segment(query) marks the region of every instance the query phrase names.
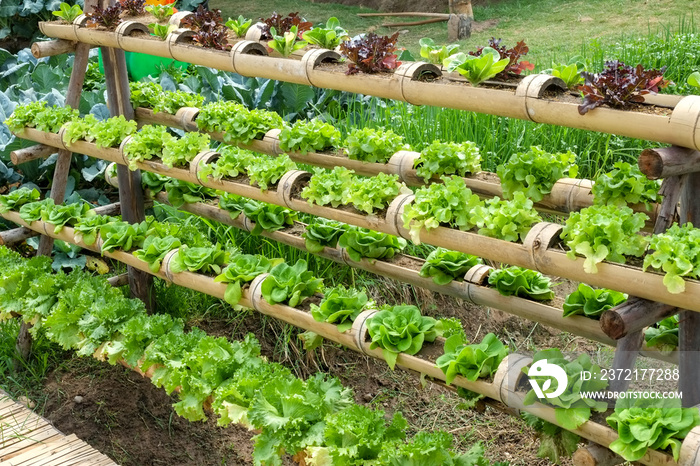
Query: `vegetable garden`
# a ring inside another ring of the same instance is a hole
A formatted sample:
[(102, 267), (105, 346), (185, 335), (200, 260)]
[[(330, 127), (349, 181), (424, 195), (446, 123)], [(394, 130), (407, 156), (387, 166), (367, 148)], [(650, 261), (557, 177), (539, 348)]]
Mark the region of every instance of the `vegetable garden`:
[[(406, 419), (359, 405), (337, 379), (321, 374), (302, 381), (287, 368), (261, 357), (258, 341), (215, 338), (168, 315), (153, 313), (152, 276), (302, 328), (308, 349), (325, 340), (420, 375), (420, 379), (452, 388), (471, 403), (481, 402), (586, 439), (574, 456), (575, 464), (619, 464), (626, 460), (651, 465), (700, 464), (700, 389), (697, 369), (700, 362), (700, 264), (697, 193), (700, 188), (700, 96), (658, 94), (668, 83), (661, 71), (612, 61), (599, 73), (585, 73), (576, 63), (553, 69), (550, 74), (522, 74), (535, 68), (522, 58), (528, 51), (524, 41), (509, 49), (496, 40), (469, 54), (421, 40), (421, 53), (429, 62), (400, 61), (395, 53), (397, 36), (372, 35), (350, 39), (335, 18), (316, 28), (295, 14), (256, 24), (242, 17), (225, 23), (216, 10), (179, 11), (126, 0), (113, 5), (87, 1), (84, 15), (78, 7), (62, 6), (57, 21), (39, 23), (44, 34), (58, 40), (34, 43), (35, 57), (75, 52), (66, 106), (50, 106), (44, 100), (18, 106), (5, 123), (13, 135), (39, 144), (13, 153), (16, 163), (39, 159), (59, 150), (50, 196), (43, 198), (37, 189), (21, 188), (0, 196), (0, 216), (20, 227), (14, 235), (40, 234), (39, 257), (28, 259), (0, 248), (0, 319), (22, 318), (21, 348), (39, 331), (63, 348), (133, 369), (178, 398), (174, 412), (194, 422), (215, 414), (220, 425), (240, 424), (256, 431), (254, 461), (264, 465), (281, 464), (285, 453), (302, 465), (489, 464), (479, 444), (466, 453), (451, 451), (451, 433), (423, 431), (406, 440)], [(415, 152), (391, 129), (356, 128), (343, 139), (340, 129), (320, 119), (302, 120), (228, 100), (209, 102), (196, 93), (166, 90), (154, 82), (129, 83), (124, 52), (142, 52), (252, 77), (375, 96), (416, 105), (430, 105), (630, 137), (671, 146), (644, 148), (636, 166), (622, 161), (593, 181), (579, 178), (574, 152), (549, 153), (536, 145), (515, 154), (493, 172), (482, 171), (482, 153), (474, 142), (435, 141)], [(364, 291), (350, 286), (325, 287), (303, 259), (293, 263), (260, 254), (246, 254), (188, 229), (145, 215), (154, 201), (342, 264), (478, 305), (496, 309), (616, 348), (611, 374), (634, 370), (638, 354), (667, 363), (658, 379), (677, 386), (683, 401), (624, 398), (631, 381), (610, 376), (585, 353), (573, 360), (554, 347), (528, 355), (511, 351), (492, 332), (472, 342), (457, 322), (429, 317), (414, 305), (377, 306)], [(53, 273), (49, 257), (56, 239), (125, 264), (133, 300), (86, 272)], [(96, 208), (85, 202), (63, 202), (73, 153), (111, 163), (104, 176), (119, 191), (119, 203)], [(78, 111), (90, 47), (101, 47), (110, 118)], [(581, 283), (562, 303), (556, 303), (549, 276)], [(567, 382), (532, 372), (549, 364), (559, 366)], [(403, 253), (408, 244), (436, 247), (424, 259)], [(600, 398), (587, 398), (586, 392), (608, 393)]]

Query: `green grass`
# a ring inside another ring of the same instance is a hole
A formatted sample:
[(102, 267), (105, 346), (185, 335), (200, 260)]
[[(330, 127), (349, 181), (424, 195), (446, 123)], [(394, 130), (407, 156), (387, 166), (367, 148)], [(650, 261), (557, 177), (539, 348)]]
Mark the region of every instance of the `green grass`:
[[(552, 61), (565, 61), (572, 56), (581, 54), (583, 47), (592, 42), (605, 46), (614, 44), (626, 38), (645, 36), (659, 32), (679, 31), (687, 27), (682, 18), (690, 17), (696, 4), (693, 0), (663, 0), (652, 2), (637, 0), (576, 0), (572, 1), (550, 0), (504, 0), (474, 7), (475, 29), (470, 38), (459, 41), (462, 50), (472, 50), (481, 45), (485, 45), (490, 37), (503, 38), (505, 44), (513, 44), (524, 39), (530, 48), (528, 60), (539, 65), (540, 69), (549, 67)], [(313, 23), (324, 22), (331, 16), (338, 17), (342, 25), (353, 35), (371, 31), (381, 34), (391, 34), (396, 31), (402, 31), (398, 45), (407, 49), (416, 56), (419, 49), (418, 40), (423, 37), (431, 37), (438, 43), (447, 43), (447, 23), (394, 28), (380, 27), (382, 23), (411, 21), (415, 18), (380, 17), (360, 18), (357, 13), (374, 12), (370, 9), (327, 3), (313, 3), (306, 1), (277, 0), (273, 2), (253, 3), (240, 0), (212, 0), (209, 7), (221, 9), (224, 18), (242, 15), (257, 20), (262, 17), (269, 17), (274, 10), (283, 15), (296, 11)]]

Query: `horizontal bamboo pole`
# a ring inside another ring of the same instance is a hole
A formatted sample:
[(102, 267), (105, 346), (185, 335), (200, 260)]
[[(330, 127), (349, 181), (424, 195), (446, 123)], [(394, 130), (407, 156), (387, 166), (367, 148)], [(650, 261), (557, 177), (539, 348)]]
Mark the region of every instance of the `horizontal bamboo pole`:
[(362, 17), (373, 17), (394, 16), (398, 17), (407, 16), (411, 17), (412, 16), (427, 17), (442, 18), (446, 20), (449, 18), (450, 14), (435, 13), (413, 12), (390, 12), (388, 13), (358, 13), (357, 16)]
[[(347, 76), (341, 68), (326, 68), (304, 59), (298, 60), (237, 53), (235, 47), (230, 54), (178, 44), (176, 32), (169, 36), (170, 53), (166, 54), (159, 50), (150, 51), (148, 46), (151, 39), (133, 37), (125, 50), (135, 52), (149, 51), (157, 55), (188, 60), (193, 63), (236, 72), (241, 74), (364, 94), (404, 101), (417, 105), (430, 105), (529, 120), (536, 122), (572, 127), (700, 149), (700, 104), (700, 96), (686, 96), (674, 107), (673, 112), (667, 115), (603, 108), (597, 108), (584, 115), (578, 114), (578, 104), (535, 97), (526, 89), (534, 78), (526, 77), (520, 84), (526, 88), (515, 92), (452, 83), (441, 77), (426, 83), (415, 76), (403, 76), (398, 72), (390, 74)], [(57, 28), (50, 32), (53, 37), (72, 41), (76, 34), (80, 41), (93, 45), (119, 47), (116, 33), (78, 27), (74, 30)], [(319, 50), (310, 50), (308, 54), (317, 54)]]
[[(686, 280), (684, 293), (670, 294), (663, 283), (663, 275), (655, 272), (645, 272), (639, 267), (605, 262), (598, 264), (598, 272), (594, 274), (586, 273), (583, 268), (584, 258), (569, 259), (564, 252), (555, 248), (559, 241), (560, 226), (544, 222), (533, 226), (523, 244), (512, 243), (471, 232), (442, 227), (427, 232), (423, 230), (420, 234), (421, 242), (483, 257), (491, 260), (536, 270), (549, 275), (566, 278), (600, 287), (611, 288), (639, 297), (665, 303), (679, 308), (700, 311), (700, 280)], [(410, 200), (410, 196), (399, 196), (393, 201), (384, 217), (362, 214), (350, 208), (346, 210), (314, 205), (295, 197), (295, 193), (305, 186), (311, 174), (296, 170), (287, 173), (279, 182), (277, 190), (262, 191), (254, 186), (228, 180), (201, 182), (192, 171), (180, 168), (168, 168), (155, 159), (136, 164), (138, 168), (171, 177), (282, 206), (298, 211), (343, 222), (349, 224), (411, 239), (409, 232), (403, 225), (402, 215), (404, 204)], [(66, 146), (69, 150), (125, 165), (120, 149), (99, 149), (93, 144), (81, 141), (75, 144)], [(32, 140), (38, 134), (38, 139), (45, 139), (42, 132), (25, 130), (25, 137)], [(74, 150), (78, 146), (83, 150)]]
[(128, 280), (129, 278), (127, 273), (123, 273), (109, 278), (107, 280), (110, 285), (114, 287), (119, 287), (124, 286), (128, 284)]
[(675, 146), (670, 147), (654, 148), (644, 149), (638, 159), (638, 164), (641, 171), (650, 179), (654, 179), (665, 178), (700, 171), (700, 152), (696, 150)]
[(10, 246), (21, 242), (29, 238), (34, 237), (40, 234), (28, 228), (22, 227), (12, 229), (0, 232), (0, 245)]
[(11, 160), (14, 165), (19, 165), (23, 163), (42, 158), (46, 158), (57, 152), (57, 148), (44, 144), (38, 144), (25, 148), (11, 151), (10, 156)]
[(78, 43), (66, 40), (61, 39), (57, 40), (34, 42), (31, 46), (31, 53), (36, 59), (75, 52), (77, 44)]
[[(320, 325), (306, 312), (286, 306), (274, 306), (265, 303), (259, 295), (259, 287), (264, 277), (260, 275), (248, 290), (244, 290), (241, 305), (248, 307), (256, 306), (270, 315), (306, 330), (319, 331), (321, 335), (325, 334), (329, 340), (339, 343), (346, 342), (350, 344), (349, 348), (358, 347), (352, 342), (348, 342), (348, 338), (352, 338), (353, 334), (344, 335), (337, 331), (337, 326), (334, 334), (328, 324)], [(128, 252), (115, 251), (104, 254), (131, 266), (167, 280), (174, 279), (174, 283), (223, 299), (226, 284), (214, 282), (213, 278), (198, 274), (183, 272), (176, 274), (168, 273), (166, 260), (158, 273), (151, 272), (147, 263), (141, 261)], [(525, 394), (514, 390), (509, 390), (504, 394), (503, 387), (497, 387), (484, 381), (471, 382), (459, 376), (454, 383), (479, 393), (486, 392), (487, 396), (503, 401), (510, 406), (533, 414), (547, 421), (558, 425), (554, 412), (554, 408), (537, 403), (533, 406), (524, 406), (523, 401)], [(617, 433), (608, 427), (589, 421), (572, 432), (607, 447), (617, 438)], [(420, 358), (400, 353), (397, 362), (400, 366), (423, 373), (439, 380), (444, 380), (444, 375), (432, 363)], [(45, 221), (32, 222), (34, 228), (43, 228), (49, 235), (94, 251), (99, 251), (99, 242), (91, 246), (75, 241), (72, 227), (64, 227), (60, 233), (56, 234), (45, 226)], [(655, 451), (648, 451), (640, 462), (650, 465), (672, 465), (676, 464), (668, 455)], [(29, 227), (16, 212), (7, 212), (2, 216), (9, 220)], [(362, 348), (363, 352), (371, 356), (380, 357), (381, 352)]]

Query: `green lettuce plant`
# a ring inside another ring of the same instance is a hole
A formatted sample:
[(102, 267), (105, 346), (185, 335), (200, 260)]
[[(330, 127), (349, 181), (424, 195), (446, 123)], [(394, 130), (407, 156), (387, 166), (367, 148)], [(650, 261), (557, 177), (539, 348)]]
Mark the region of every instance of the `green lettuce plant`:
[(171, 5), (150, 5), (145, 7), (145, 11), (151, 14), (160, 22), (167, 21), (175, 12), (175, 8)]
[(185, 244), (179, 248), (177, 252), (170, 261), (169, 268), (172, 273), (180, 273), (185, 271), (194, 272), (199, 272), (205, 274), (220, 274), (222, 266), (226, 262), (228, 254), (223, 249), (221, 243), (211, 246), (189, 247)]
[(152, 23), (148, 25), (151, 30), (154, 35), (162, 40), (166, 40), (169, 34), (177, 29), (177, 26), (172, 24), (167, 24), (163, 25), (156, 23)]
[(509, 58), (502, 58), (497, 50), (491, 47), (483, 48), (480, 56), (469, 55), (462, 53), (458, 53), (447, 57), (443, 60), (443, 64), (447, 69), (448, 73), (456, 71), (467, 79), (473, 86), (477, 86), (484, 81), (489, 79), (504, 71), (510, 62)]
[(120, 249), (124, 251), (129, 251), (134, 248), (142, 248), (145, 239), (149, 230), (149, 226), (145, 221), (138, 224), (132, 224), (128, 222), (118, 221), (103, 225), (99, 230), (102, 241), (101, 249), (102, 253), (110, 252), (116, 249)]
[(365, 258), (372, 262), (379, 260), (391, 259), (398, 252), (402, 250), (406, 247), (407, 243), (405, 239), (372, 230), (361, 228), (350, 228), (338, 238), (338, 245), (346, 250), (352, 260), (358, 262)]
[(30, 202), (22, 205), (19, 210), (19, 214), (21, 219), (30, 224), (35, 221), (41, 219), (43, 210), (47, 211), (53, 208), (55, 203), (52, 198), (49, 197), (42, 200)]
[(420, 244), (420, 232), (423, 228), (427, 231), (443, 226), (465, 230), (470, 230), (476, 225), (474, 212), (476, 207), (482, 205), (481, 200), (466, 187), (462, 178), (455, 176), (451, 177), (442, 177), (443, 183), (434, 183), (416, 190), (413, 202), (406, 206), (403, 213), (404, 228), (409, 228), (411, 238), (414, 243)]
[(579, 170), (575, 163), (576, 155), (570, 151), (563, 153), (549, 153), (536, 146), (532, 146), (528, 152), (521, 152), (513, 154), (507, 162), (497, 167), (497, 173), (500, 179), (504, 198), (511, 199), (517, 191), (522, 191), (530, 199), (535, 202), (542, 200), (545, 194), (549, 194), (556, 181), (565, 176), (575, 178)]
[(429, 62), (440, 66), (446, 58), (456, 53), (459, 48), (459, 44), (453, 44), (437, 46), (432, 38), (422, 38), (419, 40), (420, 50), (420, 56)]
[(496, 371), (501, 362), (508, 355), (508, 348), (492, 333), (488, 333), (479, 344), (468, 344), (461, 335), (454, 335), (445, 340), (444, 354), (436, 360), (437, 367), (445, 373), (447, 384), (451, 384), (458, 374), (473, 382), (480, 378), (490, 378)]
[(589, 318), (599, 319), (602, 313), (626, 301), (627, 295), (614, 290), (604, 289), (595, 289), (581, 282), (576, 290), (567, 296), (563, 306), (563, 316), (583, 315)]
[(453, 175), (466, 176), (481, 171), (479, 148), (472, 142), (456, 143), (435, 141), (421, 151), (420, 156), (414, 162), (414, 168), (416, 168), (416, 175), (422, 178), (427, 184), (433, 176), (448, 175)]
[(52, 15), (57, 17), (69, 23), (73, 23), (74, 20), (84, 12), (79, 4), (71, 5), (67, 4), (69, 3), (62, 2), (59, 6), (59, 10), (55, 11), (52, 11)]
[(466, 272), (476, 265), (482, 263), (481, 258), (464, 253), (441, 248), (437, 248), (430, 253), (426, 259), (420, 271), (420, 276), (425, 277), (430, 277), (437, 285), (445, 285), (456, 279), (462, 279)]
[(316, 27), (302, 33), (302, 38), (310, 44), (316, 45), (322, 48), (332, 50), (339, 46), (341, 42), (349, 39), (349, 35), (347, 31), (340, 26), (339, 20), (335, 17), (330, 17), (324, 26)]
[(691, 86), (696, 88), (700, 88), (700, 71), (695, 71), (689, 75), (687, 79), (687, 83)]
[(366, 127), (353, 129), (348, 135), (345, 140), (345, 145), (347, 154), (350, 159), (374, 163), (386, 163), (394, 153), (400, 150), (407, 150), (409, 147), (403, 143), (403, 137), (395, 133), (389, 129), (376, 129)]
[(155, 158), (159, 158), (163, 157), (164, 148), (168, 143), (168, 146), (175, 142), (175, 137), (170, 134), (166, 126), (158, 125), (145, 125), (124, 145), (124, 153), (127, 157), (130, 170), (135, 170), (139, 167), (135, 163)]
[(493, 286), (498, 290), (500, 294), (507, 296), (516, 296), (541, 301), (547, 301), (552, 299), (556, 296), (550, 287), (552, 282), (548, 278), (536, 271), (515, 266), (505, 268), (492, 270), (489, 276), (489, 284)]
[(10, 192), (10, 193), (0, 196), (0, 213), (5, 213), (11, 211), (18, 211), (24, 205), (31, 202), (39, 201), (40, 193), (37, 189), (31, 189), (24, 187)]
[(42, 220), (50, 224), (54, 225), (54, 233), (58, 234), (66, 225), (71, 226), (77, 222), (80, 218), (88, 216), (93, 213), (90, 208), (90, 205), (84, 202), (71, 203), (73, 204), (51, 206), (46, 209), (42, 210)]
[(135, 257), (143, 261), (148, 263), (151, 272), (158, 273), (161, 267), (162, 261), (171, 250), (181, 247), (181, 243), (178, 238), (171, 236), (162, 237), (154, 236), (148, 236), (144, 241), (142, 249), (140, 249), (134, 252)]
[(251, 164), (253, 160), (259, 157), (256, 153), (234, 146), (225, 146), (219, 149), (221, 156), (214, 163), (201, 165), (198, 172), (199, 180), (206, 181), (210, 178), (216, 181), (220, 181), (225, 178), (235, 178), (247, 174), (247, 167)]
[(317, 253), (322, 251), (324, 247), (335, 248), (341, 235), (351, 227), (349, 225), (336, 221), (320, 218), (316, 218), (314, 222), (307, 225), (302, 235), (305, 240), (305, 246), (308, 251), (312, 253)]
[(269, 275), (263, 282), (261, 286), (262, 297), (270, 304), (286, 303), (291, 307), (295, 307), (301, 303), (305, 298), (313, 296), (321, 287), (323, 279), (314, 277), (313, 272), (307, 270), (308, 266), (306, 260), (299, 260), (293, 267), (285, 263), (281, 263), (272, 268)]
[(90, 128), (88, 135), (95, 143), (100, 148), (105, 148), (118, 147), (126, 136), (136, 133), (137, 125), (136, 120), (127, 120), (122, 114), (99, 122)]
[(236, 36), (240, 38), (244, 38), (248, 30), (252, 24), (252, 19), (245, 18), (240, 14), (237, 19), (229, 18), (225, 25), (226, 27), (233, 31)]
[(671, 352), (677, 348), (679, 340), (679, 326), (678, 328), (679, 318), (677, 314), (666, 318), (654, 325), (645, 329), (645, 339), (647, 347), (655, 348), (662, 352)]
[(605, 260), (621, 263), (625, 263), (625, 256), (642, 257), (648, 241), (646, 237), (640, 236), (639, 231), (643, 228), (648, 217), (642, 213), (635, 213), (630, 207), (619, 207), (612, 205), (601, 206), (596, 205), (571, 213), (562, 231), (561, 238), (569, 249), (566, 256), (574, 260), (577, 254), (585, 256), (584, 269), (587, 273), (597, 273), (597, 264)]
[(592, 190), (595, 205), (606, 205), (625, 206), (629, 204), (643, 203), (650, 210), (652, 204), (660, 202), (662, 197), (659, 193), (660, 183), (656, 180), (649, 180), (640, 170), (637, 164), (632, 165), (626, 162), (616, 162), (612, 171), (600, 175), (596, 178)]
[[(569, 430), (574, 430), (590, 419), (592, 411), (605, 412), (608, 408), (606, 401), (597, 401), (592, 397), (581, 397), (582, 393), (594, 393), (605, 389), (609, 382), (604, 378), (600, 367), (592, 363), (589, 356), (584, 353), (573, 361), (567, 361), (559, 349), (545, 349), (534, 354), (532, 366), (523, 368), (524, 372), (541, 387), (543, 394), (553, 394), (559, 388), (557, 379), (549, 376), (540, 376), (536, 375), (540, 366), (539, 361), (544, 361), (545, 364), (559, 366), (565, 373), (567, 386), (563, 393), (556, 397), (538, 398), (537, 394), (533, 388), (526, 395), (523, 401), (524, 405), (528, 406), (538, 402), (548, 404), (555, 407), (555, 417), (558, 424)], [(584, 380), (584, 373), (590, 372), (590, 376)]]
[(189, 163), (201, 152), (209, 149), (210, 140), (210, 136), (204, 133), (200, 133), (196, 132), (186, 132), (181, 138), (164, 138), (162, 150), (162, 160), (165, 165), (171, 168), (175, 166), (183, 166)]
[(679, 461), (681, 442), (693, 427), (700, 424), (700, 415), (697, 408), (683, 408), (679, 399), (675, 398), (629, 398), (625, 397), (617, 400), (614, 413), (605, 419), (611, 427), (618, 431), (619, 437), (610, 444), (610, 449), (628, 461), (636, 461), (642, 458), (648, 449), (659, 450), (670, 450), (675, 461)]
[(242, 286), (250, 282), (257, 276), (268, 272), (275, 266), (283, 262), (283, 259), (269, 259), (264, 256), (259, 255), (239, 254), (232, 258), (229, 264), (215, 279), (216, 282), (220, 282), (227, 283), (224, 299), (230, 304), (234, 306), (238, 304), (242, 296)]
[(285, 124), (279, 135), (280, 148), (284, 151), (294, 151), (304, 154), (311, 152), (323, 151), (337, 147), (341, 138), (340, 131), (330, 124), (315, 118), (308, 121), (304, 120), (299, 120), (290, 126)]
[(419, 309), (415, 306), (409, 305), (401, 305), (392, 307), (386, 307), (372, 316), (367, 322), (367, 327), (371, 340), (370, 349), (381, 348), (383, 356), (390, 368), (394, 369), (399, 353), (414, 355), (419, 352), (425, 342), (433, 342), (442, 332), (441, 324), (431, 317), (422, 316)]
[(676, 294), (685, 291), (685, 283), (683, 277), (698, 278), (700, 273), (700, 230), (693, 227), (692, 223), (687, 223), (681, 226), (677, 224), (672, 225), (666, 232), (652, 235), (649, 242), (650, 252), (644, 258), (643, 269), (646, 270), (649, 266), (665, 272), (663, 282), (670, 293)]
[(290, 170), (294, 170), (298, 167), (285, 153), (276, 157), (260, 157), (251, 160), (246, 168), (250, 181), (250, 185), (256, 185), (264, 191), (277, 184), (283, 175)]
[(314, 174), (310, 179), (306, 187), (304, 187), (300, 195), (304, 199), (308, 201), (310, 205), (316, 204), (321, 206), (330, 204), (334, 208), (346, 202), (349, 190), (354, 180), (354, 171), (344, 167), (336, 166), (330, 171), (317, 169)]
[(283, 33), (283, 35), (277, 35), (277, 30), (273, 27), (270, 28), (270, 33), (273, 39), (268, 42), (269, 48), (278, 52), (284, 57), (290, 56), (294, 51), (302, 49), (308, 45), (307, 41), (299, 40), (298, 35), (298, 30), (297, 26), (292, 26), (289, 31)]
[(319, 322), (326, 322), (337, 325), (338, 331), (345, 332), (351, 328), (354, 321), (361, 312), (367, 308), (369, 300), (365, 292), (351, 288), (347, 289), (341, 285), (336, 287), (325, 290), (324, 297), (319, 305), (311, 304), (311, 313), (315, 320)]
[(386, 209), (391, 201), (400, 194), (410, 194), (411, 192), (404, 183), (399, 181), (398, 175), (392, 174), (388, 174), (380, 172), (376, 176), (368, 177), (356, 177), (346, 192), (347, 196), (343, 203), (351, 203), (359, 211), (364, 212), (370, 215), (374, 214), (376, 210), (381, 210)]
[(34, 127), (35, 125), (34, 121), (37, 114), (43, 111), (47, 105), (46, 101), (37, 101), (22, 105), (16, 106), (11, 116), (4, 121), (5, 124), (11, 131), (16, 133), (21, 131), (26, 127)]
[(80, 140), (84, 140), (90, 142), (94, 141), (94, 137), (90, 136), (90, 131), (99, 121), (94, 115), (88, 114), (82, 118), (71, 120), (64, 125), (65, 129), (63, 133), (63, 142), (66, 144), (72, 144)]
[(585, 64), (582, 62), (580, 57), (574, 57), (566, 64), (559, 64), (550, 69), (544, 71), (544, 73), (550, 74), (563, 80), (566, 85), (569, 89), (575, 89), (579, 84), (583, 83), (584, 79), (581, 74), (582, 72), (586, 71)]
[(511, 200), (502, 200), (497, 197), (488, 200), (482, 205), (476, 207), (474, 211), (474, 222), (479, 229), (478, 233), (485, 236), (497, 238), (510, 242), (523, 241), (533, 225), (543, 220), (533, 206), (533, 201), (525, 197), (524, 193), (516, 192)]

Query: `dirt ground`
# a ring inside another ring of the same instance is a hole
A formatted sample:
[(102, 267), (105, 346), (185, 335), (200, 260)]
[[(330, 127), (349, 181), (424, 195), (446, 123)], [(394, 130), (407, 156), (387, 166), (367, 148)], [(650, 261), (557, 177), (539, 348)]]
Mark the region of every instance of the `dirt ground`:
[[(176, 415), (171, 407), (172, 399), (145, 379), (131, 371), (89, 359), (73, 358), (51, 373), (44, 388), (45, 397), (44, 415), (65, 433), (74, 433), (122, 465), (252, 465), (253, 433), (239, 426), (220, 428), (212, 417), (206, 422), (192, 423)], [(252, 331), (261, 342), (264, 356), (294, 366), (298, 376), (305, 377), (318, 370), (324, 370), (340, 378), (344, 385), (354, 388), (357, 402), (383, 409), (389, 415), (400, 410), (412, 426), (409, 434), (422, 430), (442, 429), (453, 433), (457, 449), (464, 450), (477, 441), (484, 442), (489, 459), (531, 466), (552, 464), (548, 460), (535, 457), (538, 446), (535, 433), (517, 418), (488, 407), (483, 413), (459, 408), (460, 398), (450, 390), (434, 384), (422, 388), (417, 378), (402, 370), (390, 371), (386, 364), (329, 344), (309, 355), (295, 343), (280, 349), (279, 342), (287, 331), (283, 324), (249, 311), (242, 319), (240, 314), (230, 319), (203, 319), (195, 324), (213, 335), (237, 339)], [(377, 290), (394, 296), (397, 301), (415, 302), (428, 314), (461, 318), (469, 337), (475, 341), (492, 331), (524, 351), (533, 346), (564, 346), (577, 343), (572, 339), (567, 342), (560, 332), (498, 311), (480, 308), (461, 301), (405, 286), (388, 280), (377, 284)], [(295, 464), (288, 457), (284, 464)]]

